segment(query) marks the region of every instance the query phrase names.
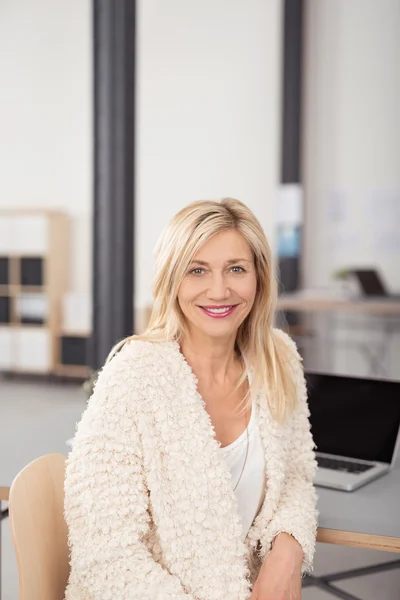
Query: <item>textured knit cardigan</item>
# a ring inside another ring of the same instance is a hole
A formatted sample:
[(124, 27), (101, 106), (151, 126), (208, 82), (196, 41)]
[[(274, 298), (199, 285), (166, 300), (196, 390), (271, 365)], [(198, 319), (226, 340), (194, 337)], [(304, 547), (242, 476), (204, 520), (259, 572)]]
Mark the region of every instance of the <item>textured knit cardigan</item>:
[(175, 341), (156, 343), (137, 341), (127, 344), (103, 369), (76, 432), (73, 448), (68, 458), (65, 485), (65, 515), (69, 530), (71, 572), (65, 598), (69, 600), (244, 600), (249, 598), (261, 564), (270, 551), (273, 539), (279, 532), (287, 532), (297, 539), (304, 552), (303, 572), (311, 571), (316, 537), (316, 497), (312, 482), (316, 467), (303, 372), (295, 345), (284, 332), (274, 331), (288, 344), (288, 359), (297, 389), (299, 404), (285, 425), (278, 425), (271, 417), (265, 395), (259, 392), (256, 401), (266, 461), (266, 497), (244, 541), (230, 472), (219, 451), (220, 445), (203, 400), (197, 390), (197, 380)]

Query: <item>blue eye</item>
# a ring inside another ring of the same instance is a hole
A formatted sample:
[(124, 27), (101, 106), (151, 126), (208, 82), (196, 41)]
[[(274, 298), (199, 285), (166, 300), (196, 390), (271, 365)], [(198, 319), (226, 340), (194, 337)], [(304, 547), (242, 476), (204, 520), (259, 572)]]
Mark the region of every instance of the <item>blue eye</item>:
[(232, 269), (234, 273), (244, 273), (245, 271), (245, 269), (243, 267), (239, 266), (234, 266), (230, 268)]
[(190, 274), (197, 275), (197, 276), (201, 275), (204, 271), (204, 269), (199, 267), (197, 268), (195, 268), (190, 271)]

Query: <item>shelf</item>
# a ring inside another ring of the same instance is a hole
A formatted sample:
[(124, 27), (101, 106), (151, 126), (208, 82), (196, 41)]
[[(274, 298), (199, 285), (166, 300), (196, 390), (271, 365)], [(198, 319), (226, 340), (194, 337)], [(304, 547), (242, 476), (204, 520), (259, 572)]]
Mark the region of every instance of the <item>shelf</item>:
[(8, 327), (0, 327), (0, 369), (7, 371), (23, 372), (30, 373), (49, 373), (52, 369), (52, 342), (51, 329), (44, 327), (20, 326), (14, 326)]
[(15, 369), (20, 371), (46, 373), (51, 372), (52, 368), (51, 351), (51, 332), (48, 328), (33, 326), (22, 326), (15, 330), (16, 347), (15, 354)]
[(22, 324), (33, 325), (43, 325), (48, 321), (49, 315), (48, 299), (46, 295), (42, 293), (26, 293), (25, 291), (15, 295), (15, 320)]
[(51, 328), (47, 323), (39, 325), (28, 323), (22, 323), (14, 322), (9, 324), (0, 322), (0, 330), (27, 330), (33, 329), (36, 330), (45, 330), (50, 332)]
[(0, 323), (0, 369), (4, 371), (10, 370), (12, 367), (12, 329), (8, 326), (2, 326)]
[(76, 329), (77, 330), (67, 330), (63, 329), (61, 336), (62, 337), (67, 337), (86, 338), (90, 338), (91, 336), (91, 331), (84, 331)]
[(64, 365), (57, 365), (55, 370), (55, 374), (60, 376), (81, 379), (85, 379), (89, 378), (90, 374), (90, 368), (86, 366)]
[(7, 295), (12, 296), (19, 291), (19, 286), (17, 286), (14, 284), (10, 284), (7, 286), (0, 286), (1, 289), (7, 290)]
[(10, 370), (2, 370), (7, 374), (29, 376), (45, 376), (53, 374), (50, 368), (43, 369), (24, 367), (17, 367), (13, 366)]
[(45, 294), (47, 289), (45, 286), (35, 286), (21, 285), (17, 285), (19, 286), (14, 286), (15, 288), (15, 293), (40, 293)]
[(41, 329), (46, 328), (49, 326), (47, 321), (38, 322), (26, 321), (18, 321), (11, 324), (11, 325), (16, 328), (31, 329)]

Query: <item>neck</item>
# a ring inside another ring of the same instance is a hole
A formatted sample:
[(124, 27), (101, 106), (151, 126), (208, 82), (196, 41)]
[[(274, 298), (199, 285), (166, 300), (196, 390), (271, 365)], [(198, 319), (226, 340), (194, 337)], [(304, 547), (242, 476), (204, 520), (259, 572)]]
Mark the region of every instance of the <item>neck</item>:
[(197, 377), (212, 383), (223, 383), (237, 368), (237, 359), (235, 355), (235, 336), (228, 339), (209, 338), (198, 334), (189, 333), (181, 340), (181, 351)]

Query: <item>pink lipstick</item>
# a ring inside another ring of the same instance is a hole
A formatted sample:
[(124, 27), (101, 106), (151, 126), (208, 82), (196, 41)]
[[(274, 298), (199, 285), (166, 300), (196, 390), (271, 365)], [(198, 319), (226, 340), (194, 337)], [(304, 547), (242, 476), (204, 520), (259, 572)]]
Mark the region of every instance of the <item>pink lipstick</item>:
[(238, 305), (219, 305), (221, 306), (213, 305), (206, 306), (198, 306), (204, 313), (213, 318), (222, 319), (220, 318), (225, 318), (232, 314)]

